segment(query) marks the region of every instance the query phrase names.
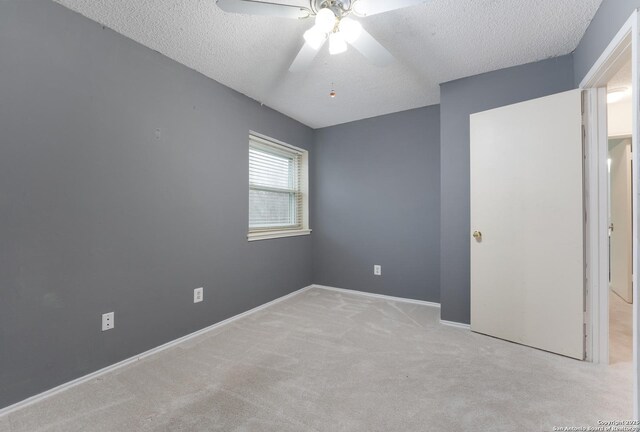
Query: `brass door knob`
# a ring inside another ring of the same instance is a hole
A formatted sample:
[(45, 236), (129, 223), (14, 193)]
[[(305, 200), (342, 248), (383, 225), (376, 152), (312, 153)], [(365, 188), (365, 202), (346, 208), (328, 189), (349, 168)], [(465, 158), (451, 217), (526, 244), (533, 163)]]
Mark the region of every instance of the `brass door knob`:
[(482, 238), (482, 233), (479, 231), (474, 231), (472, 235), (476, 240), (480, 241)]

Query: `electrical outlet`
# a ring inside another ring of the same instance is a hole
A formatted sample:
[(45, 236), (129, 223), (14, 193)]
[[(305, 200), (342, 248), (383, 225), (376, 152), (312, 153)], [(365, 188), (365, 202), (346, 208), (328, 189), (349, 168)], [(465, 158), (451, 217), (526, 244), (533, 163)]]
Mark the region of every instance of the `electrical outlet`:
[(106, 331), (114, 328), (114, 312), (110, 312), (102, 315), (102, 331)]
[(203, 300), (203, 288), (202, 287), (194, 289), (194, 303), (202, 302)]
[(374, 275), (381, 275), (381, 265), (374, 265)]

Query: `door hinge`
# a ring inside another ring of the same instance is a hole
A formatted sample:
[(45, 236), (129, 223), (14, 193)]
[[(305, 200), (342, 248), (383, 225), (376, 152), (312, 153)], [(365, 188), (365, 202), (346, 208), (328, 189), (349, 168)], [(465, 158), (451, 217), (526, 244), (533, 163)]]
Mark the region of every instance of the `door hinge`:
[(584, 122), (581, 127), (582, 131), (582, 150), (583, 160), (587, 161), (587, 153), (586, 149), (587, 137), (586, 126), (585, 128)]
[(587, 328), (586, 324), (587, 323), (583, 324), (583, 331), (584, 335), (583, 344), (583, 359), (587, 359), (588, 357), (587, 349), (588, 341)]

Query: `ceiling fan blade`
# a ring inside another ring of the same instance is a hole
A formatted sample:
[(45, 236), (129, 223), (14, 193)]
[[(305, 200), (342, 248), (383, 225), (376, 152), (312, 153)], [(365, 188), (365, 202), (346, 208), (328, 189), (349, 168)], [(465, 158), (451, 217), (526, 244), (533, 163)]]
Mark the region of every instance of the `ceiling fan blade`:
[(425, 3), (429, 0), (356, 0), (353, 9), (354, 13), (358, 16), (364, 17), (377, 14), (404, 8)]
[(350, 44), (372, 63), (378, 66), (386, 66), (394, 62), (394, 56), (385, 48), (369, 33), (366, 30), (362, 29), (358, 38), (354, 41), (350, 42)]
[(325, 42), (323, 41), (321, 46), (315, 49), (307, 43), (304, 44), (289, 68), (289, 72), (300, 72), (308, 69)]
[(219, 8), (225, 12), (244, 14), (280, 17), (296, 19), (308, 18), (311, 14), (310, 10), (302, 7), (272, 3), (268, 3), (252, 0), (217, 0), (216, 3)]

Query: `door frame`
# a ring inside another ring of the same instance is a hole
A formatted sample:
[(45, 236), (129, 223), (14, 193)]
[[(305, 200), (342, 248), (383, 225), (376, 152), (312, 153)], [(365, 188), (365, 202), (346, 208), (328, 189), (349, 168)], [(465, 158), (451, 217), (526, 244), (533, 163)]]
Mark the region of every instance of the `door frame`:
[[(626, 56), (631, 52), (632, 62), (632, 142), (635, 150), (640, 135), (638, 114), (639, 104), (639, 34), (639, 13), (636, 9), (623, 25), (581, 82), (579, 87), (585, 91), (583, 106), (585, 146), (585, 207), (586, 225), (585, 229), (586, 285), (586, 311), (587, 339), (586, 343), (587, 359), (595, 363), (609, 364), (609, 349), (608, 216), (608, 186), (607, 163), (608, 153), (606, 84), (623, 63)], [(638, 266), (638, 184), (639, 152), (634, 150), (632, 177), (634, 188), (632, 199), (633, 219), (632, 260), (633, 284), (633, 415), (636, 420), (639, 414), (638, 396), (639, 382), (638, 370), (639, 338), (638, 323), (639, 309), (637, 276)]]

